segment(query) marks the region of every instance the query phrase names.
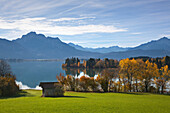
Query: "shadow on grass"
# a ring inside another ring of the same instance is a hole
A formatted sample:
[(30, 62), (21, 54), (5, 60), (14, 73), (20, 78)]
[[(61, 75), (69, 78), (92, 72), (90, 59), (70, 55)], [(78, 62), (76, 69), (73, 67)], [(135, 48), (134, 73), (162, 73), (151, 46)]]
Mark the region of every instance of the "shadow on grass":
[(157, 95), (170, 96), (170, 94), (160, 94), (156, 93), (144, 92), (118, 92), (124, 94), (139, 95)]
[(0, 99), (6, 99), (13, 98), (26, 97), (31, 97), (35, 96), (25, 91), (19, 91), (19, 93), (17, 95), (4, 97), (0, 97)]
[(138, 95), (150, 95), (152, 93), (148, 93), (136, 92), (116, 92), (118, 93), (125, 94)]
[(149, 95), (151, 93), (147, 93), (137, 92), (126, 92), (123, 94), (127, 94), (136, 95)]
[(139, 95), (157, 95), (170, 96), (170, 94), (162, 94), (156, 93), (144, 92), (118, 92), (124, 94)]
[(50, 95), (50, 98), (85, 98), (87, 97), (79, 96), (63, 96), (51, 97)]

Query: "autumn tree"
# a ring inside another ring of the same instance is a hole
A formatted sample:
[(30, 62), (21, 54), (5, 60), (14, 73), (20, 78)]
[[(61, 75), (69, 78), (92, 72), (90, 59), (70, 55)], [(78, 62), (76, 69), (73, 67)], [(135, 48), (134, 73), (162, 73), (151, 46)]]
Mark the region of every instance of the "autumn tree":
[[(148, 93), (148, 89), (151, 84), (153, 77), (155, 77), (158, 73), (157, 65), (155, 63), (151, 63), (147, 60), (148, 61), (144, 62), (141, 60), (134, 60), (136, 59), (129, 60), (128, 58), (126, 59), (121, 60), (119, 64), (120, 66), (120, 78), (121, 78), (124, 85), (126, 85), (126, 80), (127, 82), (128, 88), (130, 92), (131, 92), (133, 88), (133, 90), (138, 92), (139, 91), (138, 88), (139, 82), (138, 84), (139, 80), (140, 82), (141, 80), (144, 85), (146, 93), (147, 91)], [(126, 87), (124, 87), (124, 92), (126, 89)]]
[(159, 76), (156, 77), (158, 77), (157, 82), (158, 84), (161, 88), (161, 92), (163, 95), (163, 91), (166, 86), (166, 84), (170, 78), (170, 70), (168, 70), (168, 65), (167, 65), (163, 67), (162, 66), (159, 72)]
[(132, 80), (134, 73), (134, 63), (135, 63), (137, 62), (133, 59), (134, 60), (130, 60), (127, 58), (128, 59), (124, 59), (120, 61), (119, 65), (121, 69), (120, 68), (120, 73), (124, 74), (127, 78), (129, 88), (128, 86), (128, 88), (131, 93), (132, 87)]
[(85, 76), (81, 76), (80, 79), (80, 85), (79, 83), (80, 87), (83, 87), (81, 88), (85, 91), (88, 91), (88, 89), (90, 85), (90, 77), (88, 77), (84, 75)]
[(107, 68), (110, 66), (109, 61), (108, 57), (107, 59), (106, 57), (104, 60), (104, 67)]
[(121, 71), (123, 70), (121, 70), (119, 74), (119, 78), (121, 79), (123, 86), (124, 92), (127, 92), (127, 88), (128, 80), (126, 75), (124, 73), (123, 75)]
[(137, 60), (132, 59), (133, 63), (133, 67), (134, 65), (133, 69), (134, 77), (133, 75), (135, 89), (133, 89), (137, 92), (139, 91), (139, 87), (138, 89), (139, 85), (139, 84), (142, 72), (141, 70), (143, 70), (144, 64), (144, 63), (141, 59), (137, 59)]
[(89, 58), (91, 59), (87, 60), (86, 64), (86, 68), (93, 68), (96, 63), (94, 58)]
[(11, 75), (12, 74), (7, 74), (7, 76), (6, 77), (0, 76), (0, 97), (3, 96), (3, 97), (16, 95), (19, 91), (19, 87), (20, 86), (16, 85), (15, 79), (16, 80), (15, 76)]
[(108, 84), (109, 82), (105, 80), (105, 79), (101, 77), (102, 76), (98, 74), (97, 79), (96, 77), (96, 81), (100, 84), (102, 89), (103, 89), (104, 92), (107, 92), (108, 90)]
[(67, 75), (66, 78), (66, 84), (69, 88), (71, 91), (75, 91), (75, 78), (73, 76), (69, 75)]
[(66, 80), (65, 76), (63, 76), (60, 72), (60, 75), (55, 77), (57, 78), (57, 79), (60, 84), (64, 86), (65, 82), (66, 84)]
[(60, 72), (60, 75), (55, 77), (57, 78), (57, 79), (59, 83), (63, 86), (65, 86), (66, 89), (73, 91), (75, 91), (75, 84), (76, 86), (75, 82), (76, 82), (74, 77), (70, 75), (65, 76), (67, 77), (63, 76)]
[(104, 92), (108, 92), (109, 90), (109, 82), (110, 84), (112, 80), (117, 71), (118, 70), (112, 69), (104, 69), (101, 74), (102, 75), (98, 74), (96, 81), (100, 83), (101, 87), (102, 88)]
[(148, 90), (151, 84), (153, 79), (155, 78), (153, 77), (157, 77), (155, 76), (159, 74), (158, 71), (157, 65), (155, 63), (151, 63), (147, 60), (144, 65), (142, 69), (140, 70), (141, 72), (141, 81), (143, 82), (145, 89), (146, 92), (150, 91)]
[(92, 91), (98, 91), (98, 87), (99, 85), (94, 78), (95, 77), (90, 77), (89, 84), (90, 88), (91, 86)]
[(104, 62), (101, 60), (97, 61), (97, 62), (94, 67), (97, 68), (104, 68)]

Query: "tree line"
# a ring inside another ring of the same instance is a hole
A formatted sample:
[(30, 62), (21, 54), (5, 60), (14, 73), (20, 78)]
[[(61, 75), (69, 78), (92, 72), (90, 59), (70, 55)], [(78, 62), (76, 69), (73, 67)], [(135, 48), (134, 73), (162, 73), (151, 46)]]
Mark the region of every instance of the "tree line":
[(150, 60), (148, 61), (156, 64), (157, 64), (157, 65), (159, 69), (163, 66), (168, 65), (169, 70), (170, 68), (170, 56), (166, 56), (162, 58), (160, 57), (155, 58), (147, 57), (133, 57), (129, 59), (134, 59), (132, 58), (136, 59), (134, 60), (141, 59), (145, 62), (145, 61)]
[(83, 60), (83, 63), (80, 63), (80, 59), (76, 58), (68, 58), (66, 59), (64, 64), (62, 64), (62, 67), (66, 67), (77, 68), (114, 68), (118, 67), (118, 60), (110, 59), (106, 58), (103, 60), (99, 59), (101, 58), (97, 59), (91, 58), (87, 60)]
[[(66, 76), (66, 77), (61, 74), (57, 76), (57, 80), (64, 86), (65, 90), (80, 91), (86, 91), (113, 92), (144, 92), (161, 93), (163, 94), (169, 86), (170, 72), (166, 63), (161, 66), (163, 67), (159, 67), (156, 63), (151, 60), (151, 62), (148, 58), (147, 60), (136, 58), (138, 59), (130, 59), (126, 58), (128, 59), (123, 59), (119, 61), (118, 66), (115, 68), (105, 68), (95, 79), (94, 77), (82, 76), (80, 78), (69, 75)], [(165, 60), (167, 62), (166, 58), (165, 56), (162, 61), (162, 64)]]

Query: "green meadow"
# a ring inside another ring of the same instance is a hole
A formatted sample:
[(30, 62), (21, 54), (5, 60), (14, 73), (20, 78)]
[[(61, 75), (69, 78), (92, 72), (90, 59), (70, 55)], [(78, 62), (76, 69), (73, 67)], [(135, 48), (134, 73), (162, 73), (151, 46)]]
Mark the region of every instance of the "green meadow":
[(28, 113), (26, 112), (33, 113), (59, 113), (61, 112), (66, 113), (70, 112), (74, 113), (83, 112), (93, 113), (96, 112), (100, 113), (104, 112), (113, 113), (170, 113), (170, 96), (166, 95), (161, 95), (146, 93), (133, 93), (129, 94), (121, 93), (95, 93), (73, 92), (65, 92), (65, 97), (41, 97), (41, 91), (33, 90), (24, 90), (20, 95), (16, 97), (6, 98), (0, 98), (0, 113)]

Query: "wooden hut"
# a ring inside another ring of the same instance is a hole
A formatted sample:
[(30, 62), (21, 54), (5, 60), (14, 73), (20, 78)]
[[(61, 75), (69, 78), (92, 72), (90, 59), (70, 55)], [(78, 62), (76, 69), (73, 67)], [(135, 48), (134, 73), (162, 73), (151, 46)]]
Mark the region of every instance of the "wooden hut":
[(64, 91), (62, 85), (57, 82), (40, 82), (40, 85), (38, 86), (42, 87), (42, 89), (43, 95), (41, 96), (46, 97), (53, 97), (60, 96), (64, 96)]

